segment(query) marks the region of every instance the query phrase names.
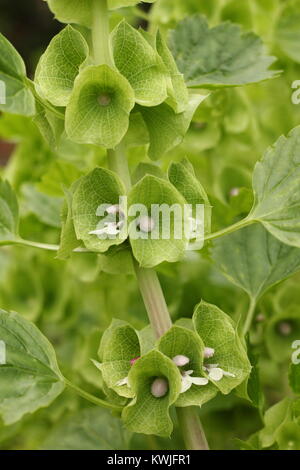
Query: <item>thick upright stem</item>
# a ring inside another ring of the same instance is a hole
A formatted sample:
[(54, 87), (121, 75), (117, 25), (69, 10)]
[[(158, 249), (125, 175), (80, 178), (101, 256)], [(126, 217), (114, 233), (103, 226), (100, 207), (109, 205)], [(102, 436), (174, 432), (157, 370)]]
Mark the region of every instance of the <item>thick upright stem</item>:
[(177, 414), (179, 422), (180, 427), (187, 450), (209, 450), (208, 444), (196, 409), (193, 407), (187, 407), (185, 408), (177, 408)]
[(106, 64), (112, 67), (114, 66), (113, 58), (111, 51), (109, 35), (109, 18), (108, 13), (107, 0), (93, 0), (93, 14), (92, 33), (92, 37), (94, 57), (96, 64)]
[(129, 190), (131, 186), (131, 179), (127, 162), (126, 155), (124, 158), (124, 152), (123, 145), (119, 144), (114, 150), (110, 149), (107, 152), (109, 168), (116, 173), (121, 177), (124, 184), (127, 190)]
[(140, 291), (145, 305), (152, 328), (157, 338), (163, 335), (172, 325), (172, 324), (168, 309), (160, 283), (155, 270), (139, 267), (135, 262), (135, 269)]

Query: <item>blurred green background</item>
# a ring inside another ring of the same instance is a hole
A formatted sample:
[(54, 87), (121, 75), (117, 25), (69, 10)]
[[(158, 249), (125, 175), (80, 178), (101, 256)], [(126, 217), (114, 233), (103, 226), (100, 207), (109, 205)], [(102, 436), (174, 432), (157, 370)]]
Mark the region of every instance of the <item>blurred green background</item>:
[[(300, 122), (300, 107), (291, 103), (292, 82), (300, 78), (300, 50), (295, 47), (300, 36), (300, 7), (298, 1), (252, 0), (158, 0), (149, 13), (150, 28), (159, 27), (165, 32), (188, 14), (200, 12), (206, 15), (212, 26), (225, 19), (238, 23), (246, 30), (253, 30), (262, 37), (269, 52), (279, 57), (275, 68), (283, 71), (279, 79), (240, 89), (218, 90), (198, 109), (185, 141), (165, 157), (161, 165), (164, 171), (171, 160), (179, 160), (186, 155), (190, 159), (213, 204), (213, 230), (221, 229), (246, 213), (252, 205), (251, 174), (255, 163), (269, 145)], [(31, 249), (5, 247), (0, 249), (0, 307), (9, 310), (15, 310), (37, 324), (55, 347), (63, 373), (86, 389), (101, 396), (101, 379), (89, 358), (97, 358), (97, 349), (102, 332), (114, 317), (130, 321), (137, 329), (147, 325), (147, 317), (132, 273), (113, 274), (111, 266), (104, 266), (94, 254), (75, 255), (67, 262), (55, 260), (53, 254)], [(265, 392), (265, 405), (259, 396), (254, 406), (235, 394), (215, 398), (199, 411), (212, 449), (237, 449), (236, 438), (244, 440), (263, 426), (262, 411), (291, 393), (288, 382), (288, 372), (291, 338), (300, 334), (299, 324), (291, 320), (294, 314), (300, 317), (299, 296), (299, 274), (269, 290), (259, 303), (252, 332), (252, 352), (259, 355), (259, 376)], [(65, 183), (66, 173), (71, 182), (96, 164), (105, 164), (104, 151), (89, 147), (85, 149), (84, 161), (79, 150), (72, 147), (60, 152), (48, 146), (30, 119), (6, 115), (0, 117), (0, 161), (2, 176), (9, 180), (18, 194), (21, 205), (21, 233), (26, 238), (57, 244), (59, 238), (62, 197), (61, 182)], [(229, 282), (212, 264), (208, 248), (200, 253), (191, 253), (180, 263), (159, 266), (158, 271), (173, 319), (191, 316), (195, 305), (202, 299), (217, 305), (236, 319), (249, 308), (246, 294)], [(0, 30), (14, 45), (24, 58), (29, 74), (33, 78), (36, 63), (50, 40), (61, 28), (42, 0), (1, 0)], [(55, 447), (74, 415), (78, 421), (89, 412), (90, 406), (67, 390), (48, 409), (42, 410), (12, 426), (0, 426), (0, 449), (33, 449)], [(177, 428), (172, 441), (138, 435), (132, 439), (131, 448), (183, 448)], [(147, 161), (145, 146), (130, 148), (128, 155), (133, 171), (139, 161)], [(126, 9), (127, 18), (135, 24), (148, 25), (142, 12), (136, 17), (136, 10)], [(280, 341), (283, 352), (281, 357), (276, 356), (276, 343), (268, 340), (270, 333)], [(112, 15), (112, 25), (121, 18), (123, 11)], [(77, 439), (85, 440), (78, 430)]]

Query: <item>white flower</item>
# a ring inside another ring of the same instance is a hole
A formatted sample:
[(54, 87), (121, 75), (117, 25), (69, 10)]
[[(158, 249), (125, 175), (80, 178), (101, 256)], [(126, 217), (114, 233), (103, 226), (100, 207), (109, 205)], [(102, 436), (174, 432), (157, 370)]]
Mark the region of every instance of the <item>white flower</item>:
[(206, 347), (204, 349), (204, 358), (208, 359), (209, 358), (213, 357), (213, 356), (215, 352), (214, 348)]
[(165, 378), (161, 377), (157, 377), (153, 382), (151, 386), (151, 393), (154, 397), (159, 398), (160, 398), (166, 395), (168, 391), (169, 387), (168, 382)]
[(105, 222), (104, 227), (100, 229), (97, 229), (93, 231), (90, 231), (89, 234), (101, 235), (104, 234), (111, 235), (115, 235), (119, 234), (122, 227), (123, 223), (122, 221), (118, 222)]
[(219, 364), (208, 364), (204, 366), (204, 369), (208, 374), (209, 379), (215, 381), (219, 381), (225, 376), (231, 377), (235, 377), (235, 374), (225, 371), (221, 368), (220, 369)]
[(115, 385), (117, 386), (121, 386), (126, 385), (130, 388), (128, 380), (128, 377), (126, 377), (118, 381)]
[(141, 231), (146, 233), (150, 232), (154, 229), (155, 225), (155, 224), (154, 220), (150, 217), (146, 216), (140, 216), (138, 220), (138, 226)]
[(183, 355), (177, 355), (172, 359), (176, 366), (181, 367), (188, 364), (190, 361), (191, 360), (187, 357)]
[(183, 393), (190, 389), (193, 384), (199, 386), (203, 386), (208, 384), (208, 379), (203, 377), (190, 377), (193, 372), (193, 370), (190, 370), (181, 372), (182, 376), (181, 392), (179, 393)]

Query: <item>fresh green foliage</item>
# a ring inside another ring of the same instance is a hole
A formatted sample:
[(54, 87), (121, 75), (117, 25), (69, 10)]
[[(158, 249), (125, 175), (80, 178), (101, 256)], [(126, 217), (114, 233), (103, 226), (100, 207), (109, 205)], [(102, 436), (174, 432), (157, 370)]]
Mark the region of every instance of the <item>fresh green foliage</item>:
[(4, 341), (6, 346), (6, 363), (0, 366), (0, 378), (1, 390), (0, 413), (5, 423), (10, 424), (19, 420), (24, 414), (33, 412), (42, 407), (47, 406), (61, 393), (64, 388), (63, 379), (58, 367), (54, 350), (48, 341), (40, 332), (35, 325), (26, 321), (19, 315), (15, 313), (10, 313), (0, 310), (0, 332), (2, 341)]
[[(300, 355), (299, 128), (299, 62), (300, 0), (160, 0), (143, 7), (138, 0), (44, 0), (54, 17), (64, 24), (59, 33), (23, 60), (12, 44), (0, 34), (0, 312), (0, 449), (170, 450), (207, 448), (206, 439), (211, 449), (300, 450)], [(14, 28), (7, 16), (5, 27), (13, 39)], [(28, 37), (28, 44), (40, 44)]]
[(167, 85), (163, 63), (158, 54), (145, 39), (141, 33), (124, 21), (117, 25), (116, 29), (112, 33), (113, 54), (116, 66), (121, 74), (127, 78), (135, 93), (135, 101), (141, 105), (146, 106), (156, 106), (163, 102), (167, 97)]
[[(21, 57), (15, 49), (5, 37), (0, 33), (0, 76), (1, 84), (4, 83), (4, 90), (1, 85), (1, 91), (0, 110), (16, 114), (29, 115), (33, 115), (35, 111), (35, 105), (33, 96), (26, 82), (26, 74), (25, 65)], [(3, 101), (2, 93), (6, 99)]]
[(247, 292), (252, 299), (257, 299), (263, 295), (269, 288), (300, 270), (300, 249), (284, 244), (274, 237), (262, 226), (257, 224), (246, 227), (239, 231), (215, 241), (212, 252), (212, 256), (217, 265), (232, 282)]
[(86, 67), (78, 76), (75, 81), (73, 91), (66, 109), (66, 131), (69, 138), (79, 143), (88, 143), (105, 146), (109, 148), (114, 147), (120, 142), (127, 130), (129, 125), (129, 113), (134, 105), (134, 94), (129, 84), (125, 78), (116, 71), (105, 65)]
[(53, 104), (57, 106), (67, 106), (73, 87), (74, 81), (79, 72), (80, 67), (88, 57), (89, 52), (87, 43), (80, 33), (70, 26), (66, 26), (58, 35), (53, 38), (44, 54), (41, 57), (37, 69), (35, 80), (43, 96)]
[(183, 20), (172, 33), (170, 39), (171, 48), (179, 69), (184, 74), (188, 87), (209, 88), (244, 85), (272, 78), (276, 75), (276, 72), (268, 70), (269, 66), (273, 63), (275, 59), (265, 54), (261, 41), (254, 33), (242, 33), (240, 28), (236, 25), (225, 23), (210, 29), (204, 17), (196, 15)]
[(0, 244), (2, 240), (10, 240), (14, 239), (17, 234), (18, 230), (18, 203), (15, 194), (12, 189), (8, 182), (0, 180)]
[(261, 221), (267, 230), (284, 243), (291, 245), (300, 247), (299, 232), (299, 205), (300, 199), (298, 180), (299, 165), (300, 157), (299, 152), (300, 128), (296, 127), (287, 137), (281, 136), (273, 147), (269, 148), (261, 161), (256, 164), (253, 176), (253, 187), (255, 195), (255, 204), (251, 214), (251, 218)]

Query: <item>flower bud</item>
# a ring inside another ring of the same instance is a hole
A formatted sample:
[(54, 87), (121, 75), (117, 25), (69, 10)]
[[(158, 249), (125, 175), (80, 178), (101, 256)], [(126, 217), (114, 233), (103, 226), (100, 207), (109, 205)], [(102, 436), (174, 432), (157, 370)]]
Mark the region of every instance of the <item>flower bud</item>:
[(191, 360), (187, 357), (183, 355), (177, 355), (172, 359), (176, 366), (180, 367), (185, 365), (189, 363), (190, 361)]
[(209, 347), (205, 347), (204, 350), (204, 358), (209, 358), (213, 357), (213, 356), (215, 352), (215, 350), (214, 349)]
[(167, 394), (169, 388), (168, 383), (168, 381), (164, 378), (156, 378), (153, 382), (151, 386), (151, 393), (154, 397), (158, 398), (163, 397)]

